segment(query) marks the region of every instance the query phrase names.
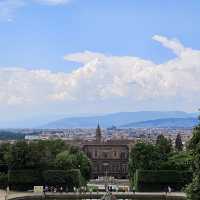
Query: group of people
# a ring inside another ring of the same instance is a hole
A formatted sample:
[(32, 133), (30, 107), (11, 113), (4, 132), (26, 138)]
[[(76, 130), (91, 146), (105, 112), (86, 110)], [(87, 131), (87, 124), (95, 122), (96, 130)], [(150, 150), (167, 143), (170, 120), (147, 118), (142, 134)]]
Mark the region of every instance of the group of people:
[[(63, 187), (61, 186), (47, 186), (47, 184), (44, 188), (44, 194), (47, 192), (57, 193), (57, 192), (61, 193), (64, 192), (64, 191)], [(172, 192), (172, 188), (169, 186), (167, 188), (166, 186), (165, 192), (168, 193), (166, 192), (170, 193)], [(107, 186), (107, 187), (106, 191), (109, 192), (113, 192), (113, 190), (112, 186)], [(132, 188), (133, 193), (135, 193), (135, 187)], [(73, 190), (77, 192), (76, 189), (76, 188)], [(67, 189), (65, 189), (66, 192)]]
[(44, 193), (49, 192), (54, 192), (54, 193), (58, 192), (62, 193), (63, 191), (63, 187), (61, 186), (55, 186), (57, 187), (53, 186), (45, 186), (44, 189)]

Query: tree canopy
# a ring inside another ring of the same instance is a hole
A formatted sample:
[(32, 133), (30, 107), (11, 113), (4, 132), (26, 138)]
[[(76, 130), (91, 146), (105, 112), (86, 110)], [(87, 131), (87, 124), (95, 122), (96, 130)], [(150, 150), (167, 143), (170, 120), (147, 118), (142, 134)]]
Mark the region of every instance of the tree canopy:
[(178, 151), (182, 151), (183, 150), (183, 146), (182, 139), (180, 134), (177, 134), (177, 136), (175, 142), (175, 149)]
[(141, 142), (137, 143), (136, 144), (132, 149), (131, 148), (129, 163), (129, 172), (132, 177), (133, 177), (136, 169), (143, 169), (147, 170), (154, 169), (158, 169), (159, 165), (160, 165), (161, 157), (159, 151), (159, 150), (155, 145), (147, 143)]
[(136, 169), (143, 170), (191, 170), (192, 156), (190, 152), (177, 151), (173, 151), (171, 140), (167, 139), (163, 135), (159, 135), (157, 138), (156, 143), (154, 144), (140, 142), (136, 143), (136, 145), (132, 147), (130, 154), (129, 161), (129, 171), (130, 177), (132, 177), (133, 178), (136, 171)]
[(162, 135), (158, 135), (156, 143), (156, 145), (158, 148), (160, 153), (164, 160), (166, 158), (167, 154), (171, 152), (172, 150), (172, 145), (171, 140), (166, 138), (161, 134)]
[[(8, 165), (8, 170), (25, 173), (26, 174), (31, 171), (35, 171), (36, 173), (40, 172), (44, 172), (48, 170), (52, 170), (51, 175), (54, 171), (58, 170), (65, 171), (60, 174), (66, 172), (69, 178), (70, 175), (71, 184), (80, 183), (80, 181), (83, 183), (89, 180), (91, 168), (91, 163), (89, 159), (79, 148), (67, 145), (61, 140), (49, 140), (43, 141), (41, 140), (39, 141), (28, 142), (24, 141), (18, 141), (13, 144), (6, 144), (0, 145), (0, 164)], [(72, 177), (71, 173), (67, 173), (71, 170), (74, 174)], [(78, 177), (81, 179), (79, 180), (71, 180), (77, 178)]]
[(192, 155), (193, 167), (193, 179), (192, 183), (188, 186), (186, 190), (187, 194), (187, 199), (190, 200), (199, 200), (200, 198), (200, 122), (199, 125), (194, 128), (193, 131), (193, 136), (191, 140), (190, 139), (189, 148), (190, 150)]

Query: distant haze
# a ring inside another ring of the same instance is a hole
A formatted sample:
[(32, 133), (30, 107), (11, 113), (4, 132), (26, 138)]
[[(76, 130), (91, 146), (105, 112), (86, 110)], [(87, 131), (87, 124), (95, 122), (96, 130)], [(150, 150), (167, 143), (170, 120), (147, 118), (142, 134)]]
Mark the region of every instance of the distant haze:
[[(110, 114), (99, 116), (81, 117), (77, 117), (65, 118), (55, 121), (53, 121), (41, 127), (46, 128), (76, 128), (78, 127), (83, 128), (96, 127), (98, 122), (99, 122), (102, 127), (120, 126), (125, 127), (139, 127), (139, 123), (138, 125), (137, 122), (143, 122), (149, 120), (158, 120), (156, 125), (156, 123), (155, 122), (155, 127), (164, 126), (170, 125), (170, 118), (172, 122), (174, 118), (174, 123), (175, 124), (171, 123), (171, 126), (176, 126), (176, 124), (180, 127), (182, 122), (182, 127), (190, 127), (194, 125), (197, 121), (197, 113), (189, 113), (177, 111), (166, 112), (158, 111), (143, 111), (139, 112), (123, 112)], [(150, 121), (152, 122), (149, 126), (153, 127), (153, 122), (155, 121)], [(142, 126), (147, 127), (149, 125), (147, 124), (142, 123), (144, 124)], [(164, 121), (168, 123), (163, 124)], [(191, 122), (192, 119), (193, 125)], [(159, 124), (160, 121), (160, 126)]]

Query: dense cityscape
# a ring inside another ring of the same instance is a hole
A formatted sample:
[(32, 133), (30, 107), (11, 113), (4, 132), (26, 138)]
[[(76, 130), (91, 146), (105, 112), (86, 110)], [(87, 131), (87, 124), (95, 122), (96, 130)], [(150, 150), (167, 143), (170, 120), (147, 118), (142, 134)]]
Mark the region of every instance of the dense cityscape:
[[(27, 141), (38, 140), (59, 139), (70, 142), (71, 141), (92, 141), (95, 136), (96, 132), (96, 128), (73, 128), (67, 129), (68, 128), (64, 129), (4, 129), (0, 130), (0, 143), (2, 143), (6, 140), (7, 141), (14, 142), (15, 138), (9, 140), (8, 132), (14, 137), (27, 140)], [(170, 138), (174, 144), (174, 142), (177, 134), (181, 134), (183, 143), (187, 143), (191, 139), (192, 135), (192, 128), (133, 128), (125, 129), (113, 127), (107, 128), (102, 129), (102, 137), (106, 140), (121, 140), (119, 139), (138, 141), (143, 141), (155, 143), (157, 136), (161, 134), (165, 135), (165, 137)], [(5, 132), (7, 133), (7, 137), (3, 138)]]

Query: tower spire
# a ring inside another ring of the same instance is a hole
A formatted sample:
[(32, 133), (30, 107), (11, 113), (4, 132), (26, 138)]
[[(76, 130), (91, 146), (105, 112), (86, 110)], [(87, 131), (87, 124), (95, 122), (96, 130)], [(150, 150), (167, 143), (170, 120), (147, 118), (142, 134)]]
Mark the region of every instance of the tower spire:
[(96, 130), (96, 140), (97, 142), (101, 142), (101, 129), (99, 124), (99, 120), (98, 123)]

